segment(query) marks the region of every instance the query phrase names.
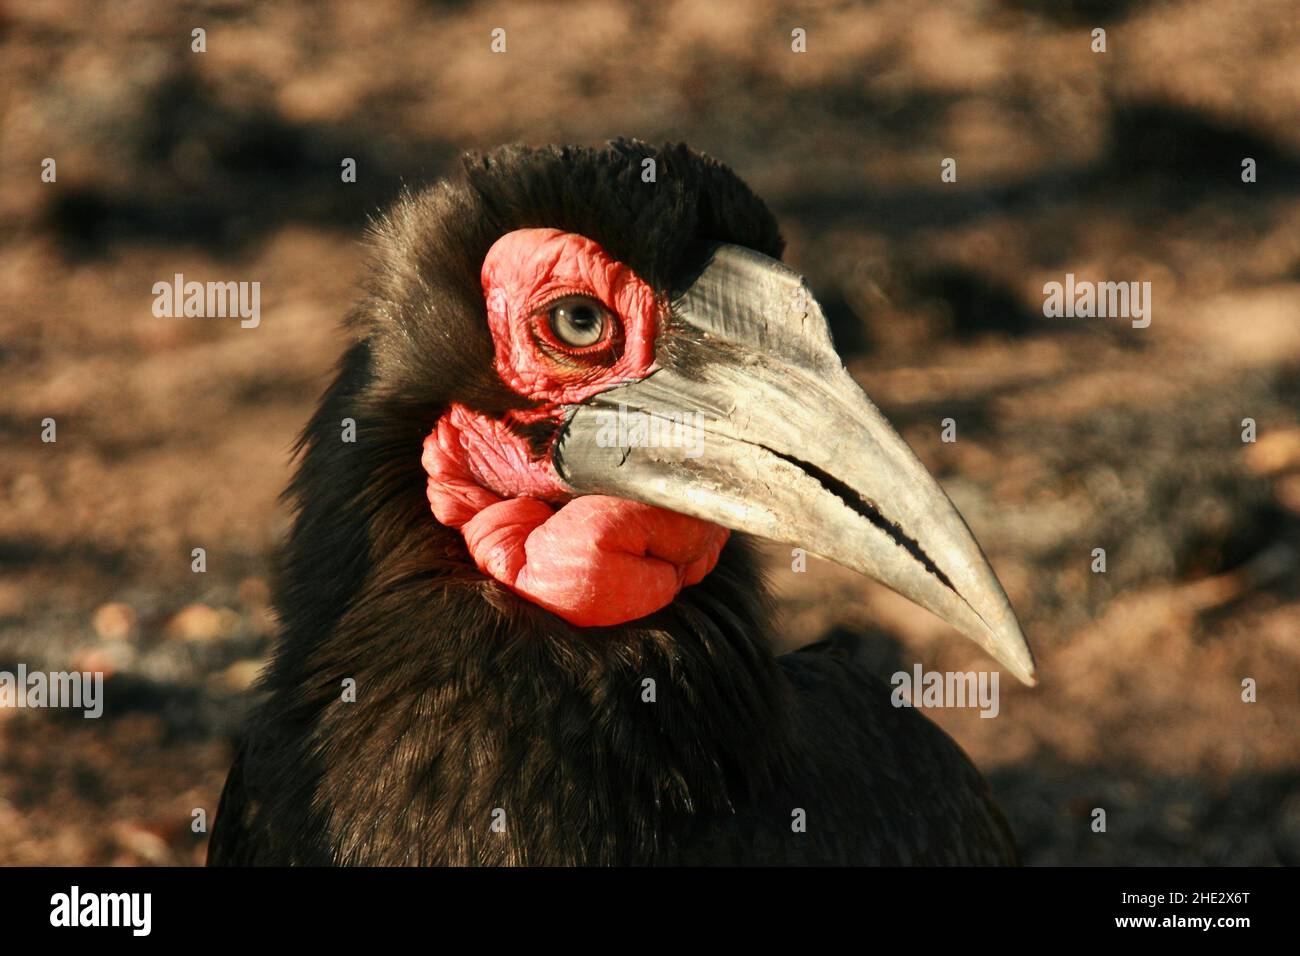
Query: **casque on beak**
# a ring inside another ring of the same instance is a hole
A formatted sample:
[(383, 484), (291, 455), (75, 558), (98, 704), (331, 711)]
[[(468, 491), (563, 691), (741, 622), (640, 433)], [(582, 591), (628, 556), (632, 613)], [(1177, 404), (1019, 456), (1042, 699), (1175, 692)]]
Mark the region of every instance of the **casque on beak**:
[[(566, 421), (553, 456), (560, 477), (576, 491), (634, 499), (805, 549), (874, 578), (945, 620), (978, 644), (1025, 684), (1035, 684), (1033, 657), (1005, 593), (961, 515), (908, 446), (848, 374), (833, 347), (825, 318), (801, 277), (777, 261), (742, 247), (720, 244), (700, 248), (703, 267), (672, 299), (654, 371), (643, 380), (611, 389), (566, 410)], [(702, 428), (702, 439), (677, 442), (609, 441), (611, 416), (632, 420), (651, 434)]]

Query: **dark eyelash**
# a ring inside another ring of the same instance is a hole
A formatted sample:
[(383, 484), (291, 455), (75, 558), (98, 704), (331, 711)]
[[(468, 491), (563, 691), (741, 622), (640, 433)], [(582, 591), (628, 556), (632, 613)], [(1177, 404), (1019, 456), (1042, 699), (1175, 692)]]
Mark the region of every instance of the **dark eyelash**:
[(613, 316), (615, 311), (607, 305), (598, 297), (587, 291), (576, 289), (571, 291), (562, 292), (549, 297), (531, 311), (535, 315), (547, 311), (557, 302), (569, 298), (584, 298), (589, 299), (600, 304), (603, 309)]
[[(555, 363), (571, 368), (579, 369), (588, 367), (597, 363), (588, 360), (584, 361), (585, 356), (575, 354), (555, 348), (539, 337), (534, 335), (534, 341), (539, 351)], [(599, 352), (592, 352), (591, 356), (604, 355)]]
[(612, 364), (622, 355), (623, 333), (622, 323), (618, 313), (597, 297), (584, 292), (572, 292), (549, 299), (542, 305), (533, 310), (532, 315), (545, 321), (548, 307), (563, 299), (578, 296), (589, 298), (598, 303), (608, 317), (611, 329), (601, 341), (585, 348), (567, 349), (553, 345), (540, 335), (535, 324), (530, 323), (529, 330), (534, 343), (541, 352), (555, 362), (573, 368), (585, 368), (600, 364)]

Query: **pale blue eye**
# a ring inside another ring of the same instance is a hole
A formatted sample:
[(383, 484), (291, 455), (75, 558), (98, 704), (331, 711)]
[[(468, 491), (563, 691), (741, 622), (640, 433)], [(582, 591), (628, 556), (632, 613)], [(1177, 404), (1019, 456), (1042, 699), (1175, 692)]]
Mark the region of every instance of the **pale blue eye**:
[(604, 336), (608, 313), (604, 305), (594, 298), (583, 296), (571, 296), (557, 301), (550, 306), (548, 313), (551, 330), (559, 340), (570, 346), (583, 347), (595, 344)]

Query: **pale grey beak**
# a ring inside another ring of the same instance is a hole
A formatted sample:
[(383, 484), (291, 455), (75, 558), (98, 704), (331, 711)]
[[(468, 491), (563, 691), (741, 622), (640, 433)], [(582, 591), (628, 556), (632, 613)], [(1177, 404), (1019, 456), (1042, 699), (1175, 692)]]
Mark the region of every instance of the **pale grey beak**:
[(575, 491), (634, 499), (808, 550), (872, 577), (941, 617), (977, 643), (1025, 684), (1035, 684), (1033, 657), (1004, 591), (965, 522), (935, 480), (846, 371), (833, 347), (824, 316), (801, 277), (776, 261), (742, 247), (718, 244), (703, 251), (704, 264), (693, 281), (673, 297), (667, 326), (660, 334), (656, 370), (643, 380), (617, 387), (570, 408), (553, 457), (560, 475)]

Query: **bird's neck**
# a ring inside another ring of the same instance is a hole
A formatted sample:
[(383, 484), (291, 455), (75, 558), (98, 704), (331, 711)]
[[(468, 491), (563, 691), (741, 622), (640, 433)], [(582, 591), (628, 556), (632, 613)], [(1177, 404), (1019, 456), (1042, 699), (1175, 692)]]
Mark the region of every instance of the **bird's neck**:
[(605, 863), (668, 862), (693, 829), (726, 816), (775, 774), (788, 719), (787, 691), (765, 639), (766, 601), (743, 539), (729, 546), (713, 575), (658, 614), (628, 626), (576, 629), (487, 580), (430, 572), (426, 561), (395, 555), (375, 572), (329, 639), (282, 650), (272, 675), (269, 721), (301, 735), (297, 749), (319, 782), (313, 809), (322, 838), (321, 856), (332, 863)]

